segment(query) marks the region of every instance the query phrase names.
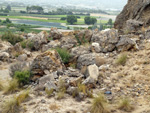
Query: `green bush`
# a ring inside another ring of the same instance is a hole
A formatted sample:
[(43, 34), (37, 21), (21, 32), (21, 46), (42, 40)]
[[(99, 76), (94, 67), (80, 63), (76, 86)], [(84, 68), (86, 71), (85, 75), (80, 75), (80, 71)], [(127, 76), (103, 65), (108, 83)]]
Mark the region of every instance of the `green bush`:
[(19, 42), (23, 41), (23, 38), (18, 35), (13, 34), (12, 32), (8, 31), (9, 32), (4, 32), (6, 33), (2, 35), (1, 39), (4, 40), (8, 41), (9, 42), (13, 45), (14, 45)]
[(16, 71), (14, 75), (14, 76), (18, 81), (20, 86), (28, 84), (30, 80), (31, 75), (30, 71)]
[(27, 47), (31, 49), (32, 51), (34, 48), (34, 42), (31, 40), (30, 39), (27, 43)]
[(66, 50), (68, 49), (56, 48), (56, 50), (59, 54), (64, 64), (65, 62), (65, 64), (69, 63), (69, 60), (71, 56), (69, 52)]
[(21, 44), (22, 48), (26, 48), (27, 44), (27, 41), (23, 41), (19, 44)]

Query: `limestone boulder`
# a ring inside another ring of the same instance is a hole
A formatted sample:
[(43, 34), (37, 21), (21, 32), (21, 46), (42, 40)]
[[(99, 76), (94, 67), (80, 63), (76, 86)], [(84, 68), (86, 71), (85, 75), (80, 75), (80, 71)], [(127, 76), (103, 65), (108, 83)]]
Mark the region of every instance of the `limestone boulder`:
[(53, 28), (50, 30), (49, 37), (50, 38), (52, 38), (54, 40), (58, 40), (62, 38), (62, 33), (59, 31), (57, 30), (59, 29)]
[(49, 50), (51, 51), (47, 51), (37, 56), (33, 61), (31, 67), (31, 71), (34, 76), (42, 76), (46, 74), (45, 72), (50, 72), (48, 73), (54, 72), (58, 70), (63, 70), (65, 68), (64, 64), (63, 64), (61, 59), (58, 53), (54, 50)]
[(100, 47), (102, 52), (111, 52), (115, 49), (116, 45), (119, 40), (118, 33), (118, 31), (114, 29), (109, 29), (111, 30), (107, 30), (103, 31), (93, 34), (91, 41), (94, 42), (99, 43)]

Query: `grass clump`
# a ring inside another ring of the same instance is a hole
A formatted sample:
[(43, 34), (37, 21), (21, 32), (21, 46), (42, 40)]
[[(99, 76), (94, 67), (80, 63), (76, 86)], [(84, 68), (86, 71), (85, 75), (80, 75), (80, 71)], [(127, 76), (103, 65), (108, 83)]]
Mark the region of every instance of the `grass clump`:
[(90, 108), (90, 113), (109, 113), (108, 109), (106, 109), (106, 101), (103, 95), (102, 94), (98, 94), (98, 96), (96, 97), (94, 97), (92, 104)]
[(119, 106), (118, 109), (129, 112), (133, 110), (134, 108), (131, 104), (129, 99), (127, 98), (123, 98), (121, 101)]
[(65, 81), (61, 79), (60, 78), (58, 85), (58, 90), (57, 97), (58, 101), (59, 99), (63, 99), (66, 92), (66, 88)]
[(69, 52), (66, 50), (68, 49), (56, 48), (56, 50), (59, 54), (64, 64), (65, 62), (65, 64), (69, 63), (69, 62), (71, 56)]
[(14, 74), (14, 79), (15, 77), (18, 81), (20, 86), (25, 85), (29, 83), (31, 74), (30, 71), (16, 71)]
[(16, 101), (17, 99), (17, 103), (18, 107), (24, 100), (25, 102), (25, 98), (26, 100), (29, 96), (30, 91), (29, 90), (25, 90), (17, 96)]
[(9, 81), (8, 85), (5, 86), (4, 91), (5, 94), (10, 94), (16, 92), (18, 89), (19, 84), (17, 79), (13, 78), (13, 79)]
[(55, 104), (51, 104), (49, 108), (50, 108), (50, 110), (54, 111), (59, 109), (60, 105), (59, 107), (55, 102)]
[(55, 89), (49, 89), (51, 90), (45, 89), (45, 91), (48, 97), (49, 97), (53, 94), (54, 90)]
[(125, 65), (127, 60), (127, 54), (121, 54), (117, 60), (116, 59), (116, 64), (121, 65)]
[(17, 101), (16, 97), (14, 97), (12, 98), (7, 100), (3, 103), (1, 109), (2, 107), (2, 113), (18, 113), (19, 109), (19, 106), (17, 105)]
[(3, 84), (3, 83), (0, 79), (0, 91), (2, 91), (4, 87)]
[(23, 38), (18, 35), (13, 34), (12, 32), (8, 31), (9, 32), (5, 32), (2, 36), (1, 39), (4, 40), (8, 41), (9, 42), (13, 45), (14, 45), (19, 42), (23, 41)]

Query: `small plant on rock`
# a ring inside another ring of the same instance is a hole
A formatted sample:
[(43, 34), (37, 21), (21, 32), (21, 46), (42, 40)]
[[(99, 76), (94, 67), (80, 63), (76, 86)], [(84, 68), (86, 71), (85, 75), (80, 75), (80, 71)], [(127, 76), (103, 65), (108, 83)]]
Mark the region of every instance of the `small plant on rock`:
[(96, 97), (94, 97), (90, 110), (91, 113), (109, 113), (108, 109), (106, 109), (106, 101), (103, 95), (102, 94), (98, 94), (98, 96)]
[(127, 54), (121, 54), (117, 60), (116, 59), (116, 64), (121, 65), (125, 65), (127, 60)]
[(123, 110), (129, 112), (133, 110), (134, 108), (131, 104), (129, 99), (127, 98), (123, 98), (121, 101), (119, 106), (118, 109)]
[(65, 62), (65, 64), (69, 63), (69, 62), (71, 56), (69, 52), (66, 50), (68, 49), (56, 48), (56, 50), (59, 54), (64, 64)]

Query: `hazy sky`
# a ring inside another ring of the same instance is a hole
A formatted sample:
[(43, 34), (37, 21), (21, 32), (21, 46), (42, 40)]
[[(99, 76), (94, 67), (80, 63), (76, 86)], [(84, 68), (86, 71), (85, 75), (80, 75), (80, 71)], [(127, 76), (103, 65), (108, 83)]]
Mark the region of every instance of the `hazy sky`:
[[(124, 7), (124, 6), (127, 2), (127, 0), (5, 0), (6, 1), (12, 1), (23, 2), (29, 4), (34, 4), (32, 5), (37, 4), (49, 4), (54, 5), (52, 4), (57, 5), (64, 5), (71, 4), (75, 5), (88, 6), (94, 7), (107, 8), (113, 8), (120, 9)], [(0, 1), (4, 1), (4, 0), (0, 0)]]

